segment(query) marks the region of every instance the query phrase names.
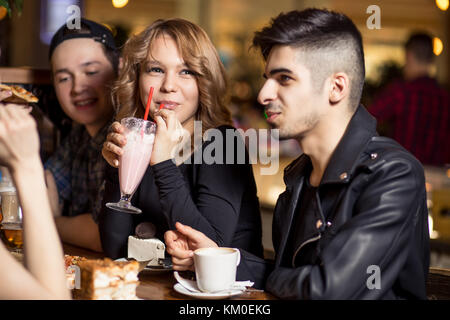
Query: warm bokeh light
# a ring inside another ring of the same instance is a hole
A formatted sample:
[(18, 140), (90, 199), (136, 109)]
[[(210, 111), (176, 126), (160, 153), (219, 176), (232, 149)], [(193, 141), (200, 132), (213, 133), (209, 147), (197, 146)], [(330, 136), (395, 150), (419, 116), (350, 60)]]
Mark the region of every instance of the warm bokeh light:
[(440, 55), (443, 50), (443, 44), (440, 38), (434, 37), (433, 40), (433, 51), (436, 56)]
[(7, 9), (4, 7), (0, 6), (0, 20), (1, 20), (5, 17), (7, 13)]
[(436, 4), (438, 8), (444, 11), (446, 11), (448, 9), (449, 5), (449, 0), (436, 0)]
[(439, 238), (439, 234), (435, 229), (434, 231), (433, 221), (433, 217), (432, 219), (431, 215), (428, 215), (429, 233), (429, 235), (431, 239), (435, 239)]
[(115, 8), (121, 8), (125, 7), (128, 3), (128, 0), (112, 0), (112, 3)]

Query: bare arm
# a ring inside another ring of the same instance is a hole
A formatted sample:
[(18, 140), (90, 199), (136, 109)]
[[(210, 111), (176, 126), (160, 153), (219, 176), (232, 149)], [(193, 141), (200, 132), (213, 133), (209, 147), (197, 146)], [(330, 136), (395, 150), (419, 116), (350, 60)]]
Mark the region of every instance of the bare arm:
[(45, 170), (45, 180), (46, 178), (48, 196), (58, 232), (63, 242), (100, 252), (102, 252), (102, 250), (98, 226), (94, 221), (90, 213), (83, 214), (73, 217), (69, 217), (61, 216), (62, 207), (59, 203), (59, 198), (56, 184), (53, 175), (50, 170)]
[(98, 226), (94, 221), (90, 213), (87, 213), (71, 217), (60, 216), (55, 218), (55, 221), (57, 229), (62, 241), (66, 243), (93, 250), (93, 251), (102, 252), (102, 248), (100, 238)]
[(45, 179), (47, 187), (47, 191), (50, 204), (52, 212), (54, 217), (58, 217), (61, 216), (62, 209), (62, 205), (59, 204), (59, 197), (56, 184), (53, 175), (50, 170), (45, 170)]
[(43, 173), (43, 168), (39, 158), (35, 158), (35, 164), (25, 168), (21, 167), (14, 170), (13, 176), (15, 184), (19, 192), (19, 198), (24, 214), (23, 225), (24, 233), (25, 263), (26, 267), (30, 272), (45, 288), (49, 290), (52, 297), (65, 299), (70, 297), (67, 289), (64, 271), (64, 255), (52, 217), (50, 206), (46, 197), (46, 191)]
[(65, 280), (63, 253), (53, 220), (46, 190), (42, 165), (39, 156), (39, 140), (34, 120), (20, 107), (8, 105), (0, 107), (0, 162), (4, 165), (8, 166), (17, 189), (24, 216), (23, 220), (25, 263), (25, 268), (8, 253), (4, 246), (0, 244), (0, 295), (0, 299), (70, 299), (70, 294)]

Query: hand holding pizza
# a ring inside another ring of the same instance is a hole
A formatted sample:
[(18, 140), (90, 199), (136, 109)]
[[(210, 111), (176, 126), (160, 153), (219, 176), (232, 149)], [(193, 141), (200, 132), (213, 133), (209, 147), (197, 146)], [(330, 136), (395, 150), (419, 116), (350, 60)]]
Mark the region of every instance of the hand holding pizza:
[(4, 105), (8, 105), (16, 107), (25, 108), (29, 112), (33, 109), (27, 104), (34, 103), (38, 102), (38, 98), (30, 92), (19, 86), (12, 86), (0, 84), (0, 103)]
[(4, 89), (1, 89), (0, 87), (0, 102), (8, 98), (12, 95), (12, 92), (8, 90)]

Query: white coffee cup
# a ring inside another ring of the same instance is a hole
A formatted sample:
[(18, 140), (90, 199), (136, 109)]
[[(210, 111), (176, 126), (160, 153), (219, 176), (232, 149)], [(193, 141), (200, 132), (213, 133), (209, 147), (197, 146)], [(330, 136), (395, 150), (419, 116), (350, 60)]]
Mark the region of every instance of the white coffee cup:
[(198, 288), (203, 292), (211, 293), (230, 289), (236, 280), (236, 269), (240, 262), (240, 254), (239, 250), (234, 248), (219, 247), (217, 248), (202, 248), (194, 251), (194, 259), (196, 278)]

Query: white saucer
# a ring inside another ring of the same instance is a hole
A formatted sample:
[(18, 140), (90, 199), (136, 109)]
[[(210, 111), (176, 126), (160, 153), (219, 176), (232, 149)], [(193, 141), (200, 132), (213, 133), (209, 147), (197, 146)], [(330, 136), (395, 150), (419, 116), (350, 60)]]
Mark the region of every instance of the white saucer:
[(192, 292), (183, 287), (181, 284), (177, 283), (174, 286), (174, 290), (181, 294), (186, 295), (193, 298), (214, 300), (225, 299), (240, 295), (245, 291), (243, 290), (237, 289), (233, 289), (219, 292), (215, 293)]

